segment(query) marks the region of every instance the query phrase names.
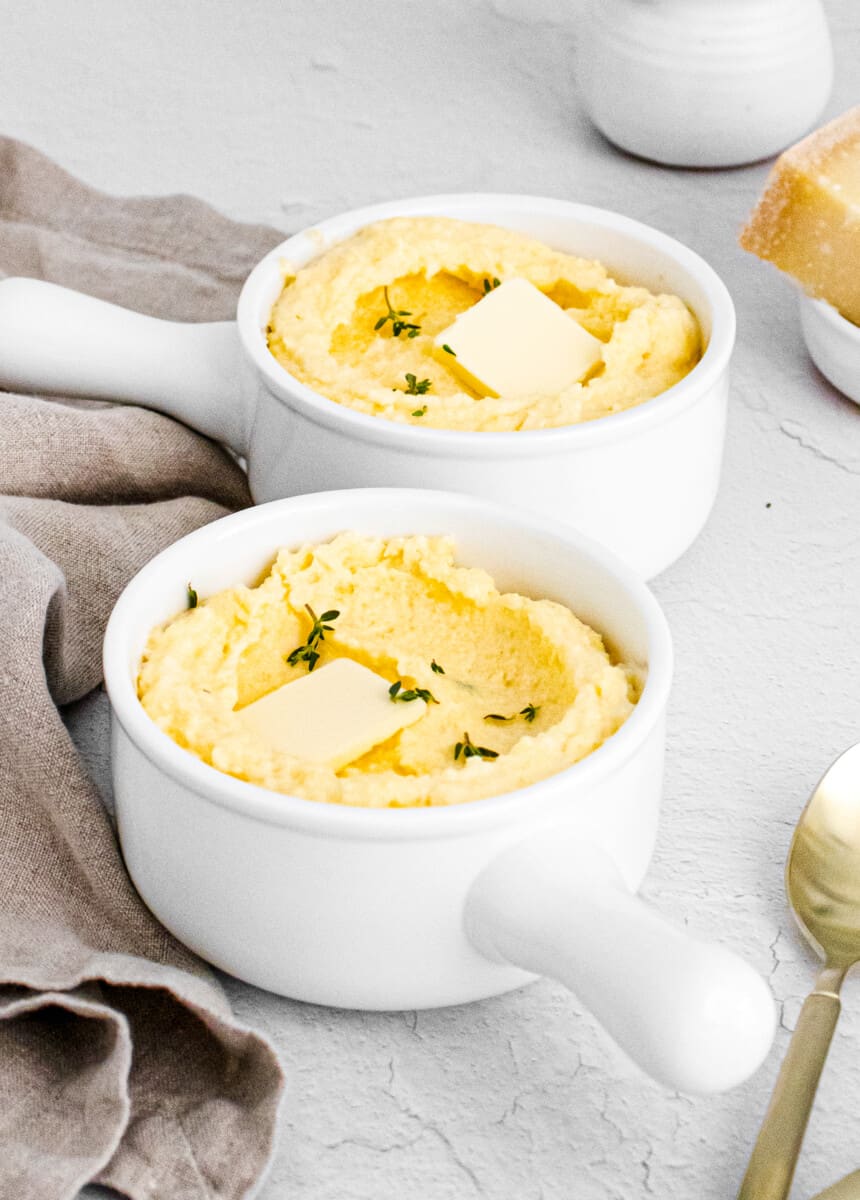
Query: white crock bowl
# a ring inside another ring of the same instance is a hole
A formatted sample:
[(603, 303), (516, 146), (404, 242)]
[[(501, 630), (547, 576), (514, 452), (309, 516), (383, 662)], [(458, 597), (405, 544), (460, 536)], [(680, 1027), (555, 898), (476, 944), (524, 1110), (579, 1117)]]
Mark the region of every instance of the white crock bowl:
[[(729, 951), (692, 940), (634, 897), (653, 850), (661, 789), (665, 715), (672, 667), (669, 631), (657, 603), (632, 572), (580, 534), (562, 525), (469, 497), (418, 490), (367, 489), (316, 494), (274, 502), (227, 517), (184, 538), (151, 561), (126, 588), (111, 618), (105, 639), (104, 672), (113, 712), (113, 775), (120, 840), (130, 875), (147, 905), (176, 936), (212, 963), (252, 983), (303, 1001), (368, 1009), (409, 1009), (453, 1004), (503, 992), (544, 973), (564, 980), (592, 1008), (618, 1042), (650, 1073), (674, 1087), (708, 1091), (731, 1086), (753, 1072), (768, 1049), (773, 1028), (773, 1001), (760, 978)], [(460, 562), (489, 569), (500, 587), (563, 602), (602, 633), (614, 651), (648, 671), (641, 700), (620, 730), (585, 761), (520, 791), (449, 807), (402, 810), (356, 809), (277, 794), (218, 772), (178, 746), (149, 719), (136, 697), (136, 675), (150, 629), (184, 608), (189, 577), (202, 598), (225, 587), (257, 580), (280, 546), (327, 539), (345, 528), (364, 534), (450, 533), (456, 540)]]
[[(256, 502), (328, 488), (379, 486), (429, 486), (512, 502), (576, 526), (614, 550), (644, 578), (652, 577), (680, 556), (704, 526), (718, 488), (724, 438), (729, 362), (735, 335), (735, 314), (728, 292), (714, 271), (696, 254), (664, 234), (616, 213), (563, 201), (526, 196), (465, 194), (419, 198), (372, 206), (332, 218), (285, 241), (262, 260), (243, 286), (236, 323), (182, 325), (142, 316), (34, 280), (0, 280), (0, 387), (122, 400), (154, 407), (227, 444), (247, 458), (252, 492)], [(601, 260), (618, 280), (681, 295), (698, 318), (707, 346), (701, 361), (686, 378), (659, 396), (632, 409), (578, 425), (546, 430), (488, 433), (435, 430), (361, 414), (321, 396), (291, 376), (268, 351), (265, 333), (272, 306), (282, 288), (284, 259), (297, 268), (367, 224), (395, 216), (428, 214), (493, 223), (527, 233), (558, 249)]]
[(825, 301), (801, 294), (799, 300), (802, 332), (809, 353), (817, 367), (833, 386), (854, 402), (860, 404), (860, 327), (845, 318), (833, 307)]

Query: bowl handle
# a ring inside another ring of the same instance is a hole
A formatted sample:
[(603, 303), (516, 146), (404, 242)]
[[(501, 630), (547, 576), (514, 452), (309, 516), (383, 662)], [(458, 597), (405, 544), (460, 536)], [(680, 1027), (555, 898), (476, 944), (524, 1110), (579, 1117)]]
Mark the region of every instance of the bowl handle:
[(719, 1092), (741, 1083), (759, 1067), (771, 1046), (775, 1027), (775, 1005), (765, 982), (748, 964), (723, 947), (695, 940), (628, 891), (613, 861), (580, 828), (569, 832), (552, 829), (502, 852), (477, 878), (466, 903), (466, 929), (473, 943), (485, 955), (561, 981), (578, 995), (621, 1048), (652, 1077), (674, 1089), (700, 1093)]
[(254, 396), (248, 386), (235, 322), (194, 323), (165, 322), (50, 283), (26, 278), (0, 279), (0, 387), (10, 390), (110, 400), (141, 405), (169, 415), (242, 454), (246, 453)]

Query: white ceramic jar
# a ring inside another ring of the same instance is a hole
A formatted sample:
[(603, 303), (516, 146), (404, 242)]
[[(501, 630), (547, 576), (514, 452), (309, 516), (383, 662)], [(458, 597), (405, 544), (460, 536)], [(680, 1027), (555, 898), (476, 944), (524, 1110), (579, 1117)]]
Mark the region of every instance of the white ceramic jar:
[(578, 81), (584, 103), (596, 126), (617, 146), (651, 160), (677, 166), (722, 167), (755, 161), (773, 155), (800, 138), (822, 113), (833, 84), (833, 57), (830, 36), (821, 0), (593, 0), (581, 27), (578, 60)]

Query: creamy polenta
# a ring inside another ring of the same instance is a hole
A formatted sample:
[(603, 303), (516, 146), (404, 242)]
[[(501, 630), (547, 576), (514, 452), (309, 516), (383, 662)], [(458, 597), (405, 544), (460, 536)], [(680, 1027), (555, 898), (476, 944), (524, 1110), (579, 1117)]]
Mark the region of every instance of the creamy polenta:
[[(557, 427), (585, 421), (629, 408), (661, 393), (684, 377), (700, 358), (701, 342), (697, 321), (680, 298), (616, 283), (601, 264), (552, 250), (537, 240), (503, 228), (439, 217), (394, 218), (368, 226), (295, 271), (285, 263), (285, 286), (271, 313), (267, 342), (274, 357), (299, 380), (332, 400), (366, 414), (427, 427), (479, 431), (508, 431)], [(432, 342), (495, 284), (519, 278), (529, 281), (603, 343), (603, 362), (591, 375), (555, 394), (482, 397), (456, 376)]]
[[(456, 565), (454, 541), (444, 536), (383, 539), (344, 533), (326, 543), (281, 550), (259, 586), (223, 590), (151, 633), (140, 666), (138, 689), (143, 706), (154, 722), (180, 745), (223, 772), (273, 790), (315, 800), (370, 807), (448, 805), (501, 793), (535, 782), (580, 760), (612, 735), (629, 715), (639, 692), (636, 672), (612, 661), (599, 635), (558, 602), (499, 592), (485, 570)], [(422, 718), (338, 771), (278, 752), (254, 737), (239, 717), (243, 707), (307, 672), (308, 663), (292, 652), (307, 642), (312, 625), (306, 606), (316, 613), (338, 611), (332, 629), (318, 645), (320, 667), (338, 657), (349, 657), (406, 689), (425, 689), (432, 697)]]

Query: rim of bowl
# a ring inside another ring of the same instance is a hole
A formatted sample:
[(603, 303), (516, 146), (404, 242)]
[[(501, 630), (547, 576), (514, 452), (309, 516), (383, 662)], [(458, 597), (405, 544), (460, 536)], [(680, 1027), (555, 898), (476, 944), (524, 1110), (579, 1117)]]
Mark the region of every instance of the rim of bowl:
[[(736, 314), (729, 291), (715, 270), (693, 250), (661, 231), (611, 210), (564, 200), (513, 193), (447, 193), (394, 200), (350, 210), (303, 229), (274, 248), (252, 269), (241, 291), (237, 309), (238, 334), (246, 354), (282, 404), (298, 406), (309, 419), (363, 441), (389, 444), (421, 454), (471, 452), (477, 455), (504, 457), (567, 451), (573, 445), (587, 445), (634, 436), (641, 428), (666, 421), (703, 397), (722, 375), (730, 359), (735, 340)], [(445, 209), (456, 207), (466, 211), (456, 218), (492, 224), (492, 209), (518, 205), (537, 214), (567, 218), (624, 234), (666, 254), (702, 287), (711, 307), (712, 328), (706, 349), (692, 371), (667, 390), (628, 409), (575, 424), (543, 429), (508, 431), (473, 431), (427, 428), (360, 413), (321, 394), (295, 378), (270, 352), (258, 316), (263, 296), (271, 292), (275, 276), (283, 283), (282, 261), (295, 241), (320, 238), (322, 251), (365, 225), (397, 216), (446, 215)]]
[[(426, 836), (455, 836), (513, 821), (524, 811), (539, 815), (541, 796), (557, 791), (564, 778), (585, 789), (627, 761), (641, 746), (666, 709), (673, 669), (671, 637), (665, 615), (648, 587), (612, 553), (583, 534), (559, 522), (536, 518), (515, 508), (465, 495), (425, 489), (368, 488), (322, 492), (272, 501), (231, 514), (190, 533), (155, 556), (130, 581), (116, 603), (106, 629), (103, 659), (104, 678), (113, 716), (139, 751), (162, 771), (199, 796), (243, 816), (324, 836), (330, 835), (362, 840), (403, 840)], [(276, 509), (299, 513), (334, 498), (349, 511), (350, 503), (372, 495), (396, 503), (399, 497), (414, 499), (416, 493), (437, 506), (443, 520), (446, 508), (477, 515), (487, 514), (572, 545), (622, 585), (645, 621), (648, 649), (647, 675), (643, 691), (632, 713), (616, 732), (589, 755), (561, 771), (520, 789), (452, 805), (394, 808), (369, 808), (319, 801), (282, 793), (227, 775), (178, 745), (151, 720), (137, 697), (136, 684), (129, 671), (128, 627), (138, 595), (151, 587), (164, 559), (181, 557), (190, 544), (203, 544), (241, 537), (242, 531)]]
[(852, 342), (860, 348), (860, 327), (846, 318), (833, 306), (825, 300), (800, 292), (800, 301), (812, 315), (833, 334)]

